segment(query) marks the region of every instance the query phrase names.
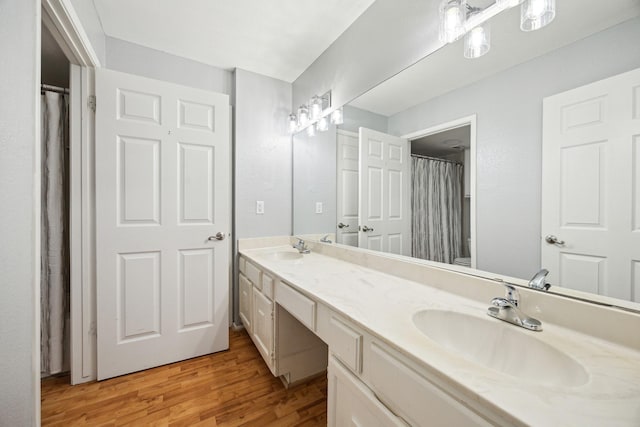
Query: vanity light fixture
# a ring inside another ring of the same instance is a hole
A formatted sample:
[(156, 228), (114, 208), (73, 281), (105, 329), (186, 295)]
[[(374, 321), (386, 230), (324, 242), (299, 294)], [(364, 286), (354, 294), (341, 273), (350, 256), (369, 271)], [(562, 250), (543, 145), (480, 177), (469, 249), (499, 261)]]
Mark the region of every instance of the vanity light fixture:
[[(321, 96), (315, 95), (310, 100), (308, 105), (304, 104), (299, 107), (296, 114), (289, 114), (288, 123), (289, 132), (293, 134), (306, 129), (307, 135), (314, 136), (317, 131), (324, 131), (329, 129), (329, 118), (331, 106), (331, 91), (328, 91)], [(332, 119), (331, 123), (334, 123)]]
[(555, 0), (498, 0), (484, 8), (473, 7), (465, 0), (442, 0), (439, 9), (440, 28), (439, 35), (440, 40), (446, 43), (452, 43), (464, 35), (464, 57), (469, 58), (477, 58), (487, 53), (490, 49), (490, 30), (488, 24), (488, 20), (499, 13), (507, 9), (521, 4), (521, 23), (520, 27), (522, 31), (532, 31), (542, 28), (552, 22), (556, 15)]

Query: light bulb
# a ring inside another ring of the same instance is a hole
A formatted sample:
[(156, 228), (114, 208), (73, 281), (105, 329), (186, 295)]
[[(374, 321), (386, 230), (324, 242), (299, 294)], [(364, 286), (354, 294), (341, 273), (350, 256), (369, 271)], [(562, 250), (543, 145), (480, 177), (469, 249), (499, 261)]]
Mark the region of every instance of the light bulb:
[(458, 39), (463, 33), (463, 29), (466, 18), (466, 0), (443, 0), (440, 7), (440, 28), (439, 37), (442, 42), (450, 43)]
[(322, 110), (322, 102), (320, 98), (316, 95), (312, 98), (311, 105), (311, 118), (312, 120), (316, 120), (320, 117)]
[(307, 127), (307, 134), (310, 138), (311, 137), (315, 136), (316, 133), (315, 124), (311, 124), (311, 125)]
[(343, 112), (342, 107), (338, 109), (334, 110), (331, 115), (331, 123), (338, 125), (343, 124)]
[(289, 117), (289, 132), (294, 134), (297, 128), (297, 119), (295, 114), (290, 114)]
[(298, 125), (302, 127), (306, 125), (308, 123), (309, 119), (309, 115), (308, 108), (304, 105), (303, 105), (299, 107), (298, 112)]
[(464, 55), (466, 59), (478, 58), (489, 52), (490, 48), (490, 28), (487, 22), (485, 24), (475, 27), (465, 35), (464, 46)]
[(523, 3), (521, 10), (521, 30), (526, 31), (533, 31), (542, 28), (552, 22), (555, 17), (556, 11), (555, 4), (555, 0), (528, 0)]
[(327, 131), (329, 127), (329, 121), (327, 117), (325, 116), (324, 116), (320, 118), (317, 123), (317, 130), (321, 132)]

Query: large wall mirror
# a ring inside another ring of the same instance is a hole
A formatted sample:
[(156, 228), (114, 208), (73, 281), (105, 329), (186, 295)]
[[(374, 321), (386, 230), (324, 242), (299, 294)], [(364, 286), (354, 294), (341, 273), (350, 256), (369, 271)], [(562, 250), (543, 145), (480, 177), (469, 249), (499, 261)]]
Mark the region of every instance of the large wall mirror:
[[(580, 253), (574, 231), (599, 231), (589, 239), (599, 242), (608, 229), (622, 228), (632, 235), (639, 184), (640, 150), (640, 123), (634, 124), (624, 142), (631, 155), (612, 160), (606, 141), (621, 137), (603, 135), (594, 127), (622, 113), (612, 110), (606, 96), (588, 90), (577, 100), (544, 108), (556, 108), (559, 120), (572, 121), (586, 143), (579, 149), (569, 150), (578, 143), (561, 147), (555, 156), (543, 155), (543, 141), (551, 138), (543, 127), (543, 100), (640, 68), (640, 0), (558, 0), (556, 21), (539, 31), (525, 33), (519, 30), (519, 7), (505, 11), (490, 19), (492, 38), (490, 53), (475, 60), (464, 59), (462, 41), (451, 43), (344, 106), (344, 123), (310, 137), (304, 131), (293, 136), (294, 162), (294, 234), (333, 234), (338, 243), (395, 253), (473, 269), (527, 280), (542, 267), (548, 268), (553, 291), (599, 294), (598, 301), (618, 301), (621, 306), (640, 309), (640, 252), (632, 256), (630, 246), (622, 245), (627, 257), (623, 264), (610, 261), (606, 253)], [(614, 198), (607, 186), (613, 175), (629, 170), (628, 191), (617, 200), (629, 199), (628, 223), (615, 225), (609, 212)], [(625, 96), (629, 114), (640, 121), (640, 85), (632, 86)], [(573, 211), (577, 219), (554, 228), (548, 218), (563, 218)], [(565, 197), (554, 207), (545, 201), (549, 188)], [(571, 175), (558, 175), (558, 166), (550, 167), (546, 162), (560, 163)], [(549, 263), (545, 250), (558, 262)], [(614, 269), (625, 273), (617, 276), (610, 274)]]

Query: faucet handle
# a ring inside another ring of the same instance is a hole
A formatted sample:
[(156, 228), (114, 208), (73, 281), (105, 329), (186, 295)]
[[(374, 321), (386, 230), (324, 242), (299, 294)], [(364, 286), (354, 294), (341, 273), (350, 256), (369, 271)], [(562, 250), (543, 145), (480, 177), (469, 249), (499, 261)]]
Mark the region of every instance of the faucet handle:
[(505, 299), (517, 307), (519, 303), (520, 297), (519, 291), (512, 285), (508, 284), (505, 284)]

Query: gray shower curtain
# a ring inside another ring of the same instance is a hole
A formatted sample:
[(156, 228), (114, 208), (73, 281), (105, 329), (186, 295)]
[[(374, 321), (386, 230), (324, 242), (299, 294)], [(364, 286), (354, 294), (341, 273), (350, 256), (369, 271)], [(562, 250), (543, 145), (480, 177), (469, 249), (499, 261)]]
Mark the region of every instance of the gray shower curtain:
[(41, 98), (42, 121), (41, 126), (42, 135), (41, 218), (41, 375), (44, 376), (67, 371), (69, 367), (69, 300), (68, 203), (69, 198), (68, 191), (68, 101), (66, 95), (46, 91)]
[(425, 158), (412, 157), (412, 256), (428, 260), (446, 263), (453, 263), (454, 259), (461, 256), (462, 250), (462, 209), (463, 187), (463, 165), (456, 163)]

